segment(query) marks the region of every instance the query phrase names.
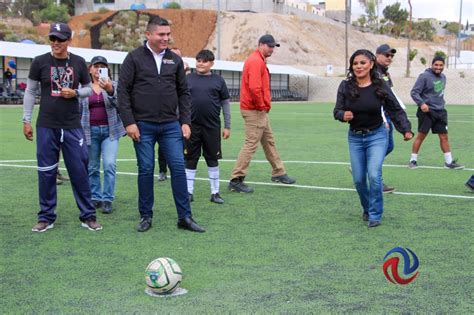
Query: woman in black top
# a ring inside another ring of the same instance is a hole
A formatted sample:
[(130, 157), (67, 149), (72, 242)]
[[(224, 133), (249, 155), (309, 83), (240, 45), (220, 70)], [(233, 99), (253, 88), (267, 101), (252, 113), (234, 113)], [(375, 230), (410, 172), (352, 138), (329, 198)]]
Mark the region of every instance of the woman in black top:
[(404, 141), (410, 140), (413, 136), (410, 123), (405, 112), (400, 106), (388, 85), (378, 77), (375, 67), (375, 57), (369, 50), (359, 49), (350, 58), (350, 65), (347, 77), (339, 86), (336, 105), (334, 111), (334, 118), (343, 122), (348, 122), (350, 126), (348, 134), (348, 138), (353, 180), (363, 208), (363, 221), (369, 221), (368, 226), (373, 227), (380, 225), (383, 211), (382, 176), (382, 166), (388, 143), (388, 126), (383, 122), (382, 110), (386, 111), (393, 122), (397, 130), (404, 135)]

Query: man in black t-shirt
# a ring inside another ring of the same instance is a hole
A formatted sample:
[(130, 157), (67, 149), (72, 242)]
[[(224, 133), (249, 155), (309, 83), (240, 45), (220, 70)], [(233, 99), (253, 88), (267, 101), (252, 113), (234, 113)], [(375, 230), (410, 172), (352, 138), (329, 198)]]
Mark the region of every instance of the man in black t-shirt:
[(37, 90), (41, 87), (40, 109), (36, 124), (36, 132), (38, 175), (40, 210), (38, 214), (38, 222), (33, 226), (32, 231), (37, 232), (43, 232), (54, 227), (57, 201), (56, 179), (59, 162), (59, 154), (61, 150), (70, 178), (73, 191), (80, 213), (81, 226), (93, 231), (101, 230), (102, 226), (96, 222), (96, 211), (92, 203), (88, 175), (88, 153), (80, 121), (81, 115), (79, 106), (78, 97), (86, 97), (92, 94), (89, 72), (83, 58), (68, 52), (72, 32), (67, 24), (55, 23), (51, 25), (49, 36), (52, 52), (35, 57), (31, 65), (24, 97), (23, 131), (27, 140), (33, 141), (33, 130), (31, 124), (31, 118)]
[(229, 93), (224, 79), (220, 76), (211, 72), (211, 69), (214, 63), (214, 54), (208, 50), (201, 50), (196, 57), (196, 73), (188, 75), (187, 80), (191, 95), (192, 104), (191, 127), (191, 136), (189, 140), (185, 141), (185, 152), (187, 184), (190, 201), (193, 201), (194, 182), (198, 161), (202, 151), (208, 167), (208, 173), (210, 181), (211, 193), (210, 201), (216, 203), (221, 204), (225, 202), (219, 194), (219, 172), (218, 159), (222, 159), (220, 138), (221, 128), (220, 112), (222, 107), (224, 116), (224, 128), (222, 134), (223, 139), (228, 139), (230, 135), (230, 110)]

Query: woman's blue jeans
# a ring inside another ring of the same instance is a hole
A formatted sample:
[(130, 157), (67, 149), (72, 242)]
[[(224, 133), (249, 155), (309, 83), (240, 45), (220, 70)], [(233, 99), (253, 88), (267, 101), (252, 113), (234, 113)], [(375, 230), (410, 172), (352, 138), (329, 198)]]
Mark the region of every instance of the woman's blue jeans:
[[(116, 159), (119, 146), (119, 140), (111, 140), (109, 136), (109, 126), (91, 126), (91, 143), (88, 147), (89, 157), (88, 172), (93, 201), (106, 201), (113, 202), (115, 195), (116, 165)], [(102, 162), (104, 182), (102, 191), (101, 182), (100, 167), (101, 157), (102, 155)]]
[(180, 123), (176, 121), (160, 123), (154, 123), (142, 121), (138, 121), (137, 124), (140, 134), (140, 141), (134, 143), (138, 167), (138, 190), (139, 196), (138, 205), (141, 218), (153, 218), (154, 190), (155, 146), (157, 142), (161, 148), (171, 173), (171, 186), (175, 204), (178, 214), (178, 219), (183, 219), (187, 217), (191, 217), (191, 209), (189, 201), (185, 169), (183, 139)]
[(360, 201), (364, 211), (369, 214), (369, 221), (381, 221), (383, 210), (384, 212), (383, 201), (382, 166), (387, 151), (388, 139), (388, 130), (384, 123), (378, 128), (364, 134), (349, 130), (348, 134), (348, 138), (353, 180), (354, 184), (359, 195)]

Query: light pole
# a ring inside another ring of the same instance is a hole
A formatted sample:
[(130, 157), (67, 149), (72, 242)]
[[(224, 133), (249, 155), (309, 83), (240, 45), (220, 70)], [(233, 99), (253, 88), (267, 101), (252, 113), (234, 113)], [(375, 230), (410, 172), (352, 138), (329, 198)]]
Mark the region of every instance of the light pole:
[(458, 30), (456, 39), (455, 50), (455, 56), (454, 61), (455, 61), (454, 65), (454, 69), (458, 68), (457, 67), (457, 57), (460, 56), (460, 30), (461, 26), (462, 10), (462, 0), (460, 0), (460, 6), (459, 21)]
[(348, 62), (349, 57), (348, 38), (349, 37), (348, 30), (348, 24), (350, 23), (351, 9), (351, 0), (346, 0), (345, 3), (345, 68), (344, 73), (346, 76), (347, 72), (348, 67), (349, 69)]
[(406, 73), (406, 77), (409, 77), (410, 75), (410, 56), (411, 46), (410, 48), (411, 41), (412, 23), (412, 9), (411, 0), (408, 0), (409, 5), (410, 9), (409, 16), (408, 35), (407, 50), (407, 60)]
[(217, 59), (220, 60), (221, 46), (221, 29), (220, 10), (220, 0), (218, 0), (217, 3)]

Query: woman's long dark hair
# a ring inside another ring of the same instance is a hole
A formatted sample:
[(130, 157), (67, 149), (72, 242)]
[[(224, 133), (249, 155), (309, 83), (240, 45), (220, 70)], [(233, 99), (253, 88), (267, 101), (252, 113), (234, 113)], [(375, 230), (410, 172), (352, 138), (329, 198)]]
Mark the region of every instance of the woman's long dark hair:
[(375, 86), (375, 91), (377, 98), (383, 100), (387, 97), (387, 93), (383, 90), (382, 86), (383, 82), (379, 74), (376, 69), (376, 58), (374, 54), (370, 51), (366, 49), (359, 49), (354, 52), (350, 58), (350, 62), (347, 76), (348, 88), (349, 97), (352, 99), (358, 99), (359, 95), (357, 80), (353, 70), (353, 63), (356, 56), (362, 55), (366, 56), (370, 61), (374, 62), (374, 66), (370, 70), (369, 72), (372, 84)]

